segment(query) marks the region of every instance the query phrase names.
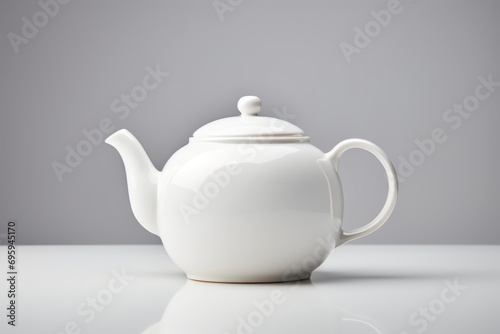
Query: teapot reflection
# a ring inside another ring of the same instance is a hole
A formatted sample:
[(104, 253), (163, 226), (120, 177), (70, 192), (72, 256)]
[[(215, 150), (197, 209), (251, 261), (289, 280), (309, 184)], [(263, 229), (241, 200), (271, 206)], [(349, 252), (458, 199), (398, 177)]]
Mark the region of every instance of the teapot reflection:
[(167, 306), (161, 321), (149, 327), (143, 334), (185, 334), (207, 334), (211, 333), (224, 334), (283, 333), (383, 333), (373, 325), (373, 321), (340, 309), (332, 304), (322, 292), (320, 288), (309, 280), (293, 283), (271, 284), (234, 284), (206, 283), (188, 280), (186, 284), (176, 293)]

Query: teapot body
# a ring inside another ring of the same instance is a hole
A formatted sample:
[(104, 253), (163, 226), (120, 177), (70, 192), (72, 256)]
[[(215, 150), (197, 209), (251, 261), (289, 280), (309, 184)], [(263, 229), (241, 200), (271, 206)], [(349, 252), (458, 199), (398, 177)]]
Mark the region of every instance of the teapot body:
[(170, 257), (191, 279), (206, 281), (233, 282), (268, 282), (306, 279), (326, 258), (338, 241), (343, 209), (341, 185), (337, 173), (328, 181), (318, 162), (325, 154), (307, 142), (273, 143), (243, 141), (229, 142), (203, 141), (191, 138), (190, 143), (178, 151), (170, 158), (160, 176), (158, 186), (157, 221), (159, 234)]

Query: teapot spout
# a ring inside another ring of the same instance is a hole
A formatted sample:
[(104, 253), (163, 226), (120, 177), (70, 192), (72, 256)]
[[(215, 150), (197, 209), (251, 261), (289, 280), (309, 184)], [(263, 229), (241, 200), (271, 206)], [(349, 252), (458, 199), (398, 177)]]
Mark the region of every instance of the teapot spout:
[(139, 222), (145, 229), (154, 234), (158, 235), (157, 218), (157, 186), (160, 173), (154, 166), (139, 142), (130, 132), (125, 129), (121, 129), (107, 138), (105, 142), (117, 149), (123, 160), (125, 166), (130, 202), (134, 215)]

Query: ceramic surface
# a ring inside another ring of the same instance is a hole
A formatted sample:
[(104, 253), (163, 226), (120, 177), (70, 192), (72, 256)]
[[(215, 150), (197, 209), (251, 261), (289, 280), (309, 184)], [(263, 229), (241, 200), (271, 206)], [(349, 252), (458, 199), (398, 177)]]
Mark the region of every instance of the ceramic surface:
[[(310, 281), (273, 284), (239, 284), (203, 283), (187, 280), (184, 274), (170, 259), (161, 245), (34, 246), (21, 245), (18, 290), (18, 320), (15, 327), (9, 326), (6, 320), (0, 322), (0, 333), (4, 334), (61, 334), (144, 333), (237, 334), (326, 333), (359, 334), (441, 334), (500, 333), (498, 314), (500, 307), (500, 246), (380, 245), (352, 245), (338, 248), (312, 275)], [(8, 281), (3, 278), (0, 282), (0, 291), (8, 292)], [(0, 244), (0, 258), (7, 258), (7, 246)]]

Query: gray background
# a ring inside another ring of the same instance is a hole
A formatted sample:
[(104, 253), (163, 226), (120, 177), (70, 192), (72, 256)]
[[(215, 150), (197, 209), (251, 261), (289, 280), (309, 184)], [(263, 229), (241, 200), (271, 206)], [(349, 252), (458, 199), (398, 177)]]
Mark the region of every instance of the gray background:
[[(369, 11), (387, 9), (387, 1), (243, 1), (220, 19), (211, 1), (73, 1), (60, 7), (58, 13), (15, 53), (7, 37), (10, 31), (20, 35), (24, 16), (31, 20), (40, 7), (37, 1), (3, 0), (0, 5), (0, 221), (4, 227), (9, 218), (17, 221), (20, 244), (78, 244), (159, 243), (159, 239), (142, 228), (134, 219), (129, 205), (122, 162), (113, 148), (102, 143), (59, 183), (51, 165), (55, 160), (64, 163), (67, 144), (73, 148), (84, 138), (81, 131), (96, 128), (102, 118), (110, 118), (116, 129), (127, 128), (137, 136), (159, 169), (172, 153), (187, 143), (188, 137), (200, 126), (212, 120), (237, 114), (236, 101), (242, 95), (258, 95), (264, 102), (264, 115), (274, 116), (273, 107), (296, 116), (289, 120), (303, 129), (317, 147), (326, 152), (342, 139), (359, 136), (381, 145), (397, 167), (401, 157), (407, 159), (416, 148), (415, 139), (429, 138), (434, 128), (441, 127), (448, 137), (401, 185), (397, 208), (385, 227), (358, 243), (467, 243), (498, 244), (500, 232), (499, 122), (500, 87), (455, 131), (443, 119), (444, 111), (474, 93), (480, 75), (500, 81), (500, 1), (458, 1), (400, 0), (403, 10), (348, 63), (339, 46), (343, 42), (353, 44), (355, 26), (362, 27), (373, 19)], [(342, 158), (341, 175), (345, 192), (345, 227), (351, 228), (365, 224), (382, 206), (386, 190), (382, 167), (366, 152), (350, 151)], [(157, 67), (171, 74), (122, 120), (110, 110), (111, 102), (141, 83), (148, 66)]]

